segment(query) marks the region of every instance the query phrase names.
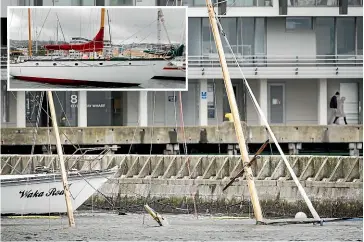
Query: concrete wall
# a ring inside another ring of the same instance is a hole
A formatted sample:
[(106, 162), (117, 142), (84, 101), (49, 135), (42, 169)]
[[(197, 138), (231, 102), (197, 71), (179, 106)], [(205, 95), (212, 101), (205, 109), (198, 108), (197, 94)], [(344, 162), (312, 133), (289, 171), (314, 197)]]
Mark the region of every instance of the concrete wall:
[[(234, 199), (249, 200), (249, 191), (245, 176), (239, 178), (224, 193), (222, 190), (229, 180), (243, 169), (243, 162), (239, 156), (184, 156), (108, 155), (95, 160), (96, 155), (76, 156), (65, 156), (66, 164), (66, 169), (75, 168), (79, 170), (102, 169), (107, 169), (118, 166), (118, 172), (99, 190), (108, 197), (126, 197), (137, 198), (150, 196), (156, 198), (179, 199), (194, 196), (205, 201), (228, 201)], [(315, 205), (332, 206), (339, 201), (343, 201), (356, 204), (362, 207), (363, 195), (362, 191), (363, 181), (362, 170), (363, 166), (362, 158), (350, 157), (296, 156), (289, 156), (288, 159), (295, 174), (300, 181), (305, 191)], [(284, 163), (279, 156), (262, 156), (251, 166), (259, 198), (263, 201), (267, 200), (277, 205), (282, 202), (295, 203), (302, 202), (302, 197)], [(36, 155), (32, 156), (8, 155), (1, 158), (1, 174), (26, 174), (39, 165), (59, 169), (56, 155)], [(350, 211), (357, 208), (349, 206), (345, 207)], [(97, 193), (98, 199), (105, 199)]]
[(285, 18), (278, 17), (280, 18), (271, 18), (267, 20), (267, 55), (285, 55), (294, 56), (298, 55), (303, 56), (316, 56), (316, 36), (314, 30), (285, 30)]
[[(268, 80), (268, 86), (270, 82), (271, 83), (283, 83), (285, 86), (285, 124), (291, 125), (294, 124), (317, 124), (318, 122), (317, 109), (318, 111), (318, 92), (317, 90), (318, 80), (314, 79), (307, 79), (299, 80), (285, 80), (281, 81), (273, 80)], [(268, 114), (270, 105), (268, 99)], [(268, 87), (268, 93), (269, 91), (269, 85)]]

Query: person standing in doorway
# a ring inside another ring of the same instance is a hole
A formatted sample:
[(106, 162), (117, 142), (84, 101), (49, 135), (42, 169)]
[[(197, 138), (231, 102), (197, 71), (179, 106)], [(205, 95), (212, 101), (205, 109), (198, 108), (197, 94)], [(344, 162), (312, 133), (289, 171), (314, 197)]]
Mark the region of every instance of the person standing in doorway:
[(337, 107), (340, 93), (338, 92), (336, 92), (334, 96), (331, 98), (329, 106), (331, 111), (330, 118), (330, 124), (333, 120), (337, 115), (336, 116), (337, 111)]
[(345, 124), (346, 126), (347, 124), (346, 115), (344, 111), (344, 103), (346, 98), (344, 97), (340, 97), (342, 98), (338, 101), (337, 105), (337, 109), (336, 116), (334, 122), (335, 124), (336, 122), (339, 118), (339, 117), (343, 117)]

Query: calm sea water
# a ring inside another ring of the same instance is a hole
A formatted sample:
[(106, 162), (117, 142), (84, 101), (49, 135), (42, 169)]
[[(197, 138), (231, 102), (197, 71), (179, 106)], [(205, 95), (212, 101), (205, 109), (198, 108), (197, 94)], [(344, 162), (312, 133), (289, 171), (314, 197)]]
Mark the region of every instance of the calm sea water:
[[(80, 86), (58, 85), (43, 83), (32, 82), (19, 80), (11, 78), (9, 83), (11, 89), (30, 89), (28, 90), (35, 89), (62, 89), (66, 88), (75, 89), (85, 89), (83, 88), (92, 89), (103, 89), (102, 87), (92, 86), (84, 86), (86, 85)], [(164, 80), (152, 79), (147, 81), (139, 86), (131, 87), (123, 87), (122, 89), (180, 89), (182, 90), (186, 88), (186, 82), (177, 80)], [(118, 86), (114, 88), (121, 89)]]
[(209, 241), (284, 241), (363, 241), (363, 235), (362, 229), (363, 225), (363, 221), (352, 221), (325, 223), (323, 226), (308, 224), (303, 224), (276, 226), (270, 225), (255, 225), (255, 220), (249, 219), (239, 219), (219, 220), (213, 217), (207, 216), (199, 216), (198, 219), (192, 215), (162, 215), (168, 220), (168, 225), (161, 227), (148, 215), (136, 214), (118, 215), (114, 213), (94, 213), (81, 211), (75, 213), (76, 228), (68, 228), (68, 222), (66, 216), (56, 219), (21, 219), (1, 218), (1, 236), (3, 241), (22, 241), (26, 240), (37, 241), (47, 241), (51, 240), (58, 241), (88, 241), (92, 240), (111, 241), (133, 240), (154, 241), (194, 241), (198, 240)]

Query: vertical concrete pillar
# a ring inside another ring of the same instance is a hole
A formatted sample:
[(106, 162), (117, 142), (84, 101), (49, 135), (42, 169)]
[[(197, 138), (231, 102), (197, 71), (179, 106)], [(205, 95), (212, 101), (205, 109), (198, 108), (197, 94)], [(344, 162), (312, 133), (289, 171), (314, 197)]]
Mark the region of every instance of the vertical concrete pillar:
[(139, 126), (148, 126), (148, 92), (146, 91), (140, 91), (139, 94), (139, 107), (138, 114)]
[(78, 114), (78, 127), (87, 127), (87, 91), (79, 91), (78, 96), (78, 102), (77, 106)]
[[(268, 88), (267, 79), (260, 79), (259, 82), (259, 104), (263, 112), (267, 119), (268, 119), (267, 114), (268, 116)], [(260, 119), (260, 124), (263, 125), (263, 122), (261, 118)]]
[(26, 106), (25, 99), (25, 91), (17, 91), (16, 94), (16, 127), (21, 128), (27, 127), (26, 126), (26, 121), (25, 104)]
[(204, 79), (200, 80), (200, 86), (199, 91), (200, 89), (199, 100), (199, 116), (200, 126), (207, 126), (208, 124), (208, 104), (207, 106), (208, 101), (207, 96), (208, 84), (207, 79)]
[(328, 122), (327, 117), (327, 79), (319, 79), (318, 82), (318, 124), (321, 125), (327, 125)]

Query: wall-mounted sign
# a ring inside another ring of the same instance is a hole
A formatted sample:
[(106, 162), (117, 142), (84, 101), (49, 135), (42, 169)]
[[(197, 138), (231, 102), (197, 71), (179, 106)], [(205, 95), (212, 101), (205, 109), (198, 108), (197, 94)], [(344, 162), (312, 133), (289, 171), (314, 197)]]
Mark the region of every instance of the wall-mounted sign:
[(105, 108), (106, 106), (106, 104), (100, 104), (102, 103), (98, 104), (88, 104), (87, 107), (90, 108)]
[(177, 99), (176, 96), (168, 96), (168, 101), (171, 102), (176, 102)]
[(207, 92), (201, 92), (201, 99), (207, 99)]

